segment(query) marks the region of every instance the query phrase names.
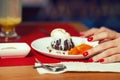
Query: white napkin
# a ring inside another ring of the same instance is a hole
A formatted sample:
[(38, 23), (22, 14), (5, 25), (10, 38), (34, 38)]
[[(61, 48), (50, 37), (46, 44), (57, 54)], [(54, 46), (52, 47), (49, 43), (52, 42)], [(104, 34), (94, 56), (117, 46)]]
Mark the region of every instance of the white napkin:
[[(63, 73), (69, 71), (73, 72), (71, 71), (78, 72), (120, 72), (120, 63), (110, 63), (106, 64), (96, 63), (90, 63), (76, 62), (60, 62), (60, 64), (64, 64), (66, 67), (66, 69), (62, 71), (58, 72), (52, 72), (47, 70), (43, 68), (37, 68), (38, 73), (41, 74), (47, 74), (45, 73), (52, 74), (56, 74)], [(41, 65), (39, 63), (35, 63), (35, 66)]]

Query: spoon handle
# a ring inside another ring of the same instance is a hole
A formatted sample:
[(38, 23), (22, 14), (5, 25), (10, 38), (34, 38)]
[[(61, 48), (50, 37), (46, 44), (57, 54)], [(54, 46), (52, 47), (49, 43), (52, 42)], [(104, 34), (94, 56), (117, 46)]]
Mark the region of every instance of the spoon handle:
[[(42, 65), (37, 67), (41, 68), (39, 67), (41, 67), (47, 70), (52, 71), (53, 71), (53, 69), (45, 65), (36, 58), (35, 57), (36, 62)], [(38, 68), (36, 67), (34, 66), (34, 68)]]

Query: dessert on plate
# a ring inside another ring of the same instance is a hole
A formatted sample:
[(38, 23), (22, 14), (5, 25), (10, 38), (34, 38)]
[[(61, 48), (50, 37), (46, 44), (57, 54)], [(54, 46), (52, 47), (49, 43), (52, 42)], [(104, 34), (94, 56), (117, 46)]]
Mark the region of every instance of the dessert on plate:
[(52, 39), (51, 46), (52, 48), (56, 50), (67, 51), (74, 47), (74, 44), (71, 38), (70, 34), (63, 29), (59, 28), (55, 29), (51, 32), (51, 34)]
[[(52, 39), (50, 43), (50, 46), (46, 48), (50, 51), (48, 52), (50, 52), (54, 54), (58, 54), (69, 55), (78, 55), (82, 54), (86, 51), (94, 47), (94, 46), (89, 44), (85, 38), (81, 39), (83, 38), (78, 39), (80, 38), (75, 39), (75, 37), (71, 37), (69, 33), (63, 29), (61, 28), (57, 28), (51, 31), (51, 39)], [(74, 39), (74, 43), (73, 41)], [(76, 40), (78, 41), (75, 41)]]

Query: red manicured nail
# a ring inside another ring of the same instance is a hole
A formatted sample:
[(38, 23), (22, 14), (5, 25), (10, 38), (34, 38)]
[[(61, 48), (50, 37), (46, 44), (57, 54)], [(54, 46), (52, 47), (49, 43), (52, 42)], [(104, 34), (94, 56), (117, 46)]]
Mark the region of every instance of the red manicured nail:
[(93, 59), (91, 58), (87, 60), (89, 61), (87, 62), (93, 62)]
[(104, 62), (104, 59), (100, 59), (99, 62)]
[(88, 52), (84, 52), (83, 55), (85, 58), (88, 54)]
[(93, 36), (91, 36), (87, 39), (89, 42), (93, 40)]

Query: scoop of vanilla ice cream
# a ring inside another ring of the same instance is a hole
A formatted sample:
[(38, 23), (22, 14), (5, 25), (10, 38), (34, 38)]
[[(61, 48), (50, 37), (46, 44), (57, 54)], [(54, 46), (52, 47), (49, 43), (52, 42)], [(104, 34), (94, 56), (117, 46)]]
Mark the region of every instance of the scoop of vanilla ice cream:
[(63, 29), (59, 28), (54, 29), (51, 33), (52, 40), (51, 44), (52, 48), (53, 48), (57, 50), (64, 50), (62, 51), (70, 50), (73, 46), (74, 48), (74, 45), (71, 38), (70, 34)]
[(53, 40), (59, 39), (59, 38), (64, 40), (69, 39), (70, 39), (70, 34), (63, 29), (59, 28), (55, 29), (51, 32), (51, 37), (55, 39)]

